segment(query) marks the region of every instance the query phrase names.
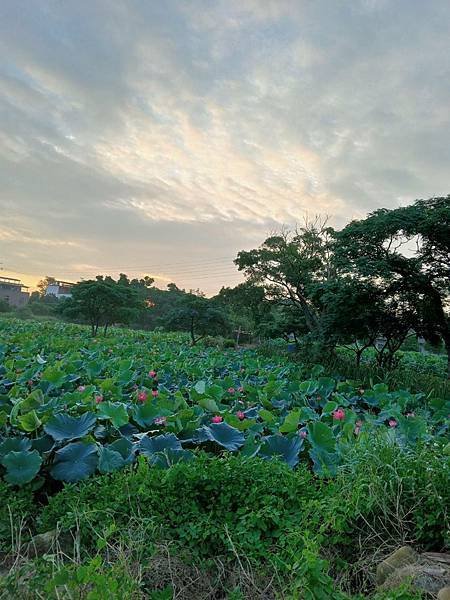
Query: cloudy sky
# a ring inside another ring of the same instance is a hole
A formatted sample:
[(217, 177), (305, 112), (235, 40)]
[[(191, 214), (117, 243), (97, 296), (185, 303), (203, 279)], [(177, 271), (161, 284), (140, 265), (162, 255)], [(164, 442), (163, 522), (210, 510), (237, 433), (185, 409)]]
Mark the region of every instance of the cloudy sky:
[(0, 0), (0, 258), (4, 275), (15, 273), (30, 285), (45, 274), (72, 280), (104, 273), (154, 274), (162, 287), (169, 281), (211, 292), (240, 280), (232, 264), (237, 251), (257, 246), (270, 231), (300, 221), (305, 215), (326, 214), (337, 227), (380, 206), (394, 207), (421, 198), (450, 192), (450, 0)]

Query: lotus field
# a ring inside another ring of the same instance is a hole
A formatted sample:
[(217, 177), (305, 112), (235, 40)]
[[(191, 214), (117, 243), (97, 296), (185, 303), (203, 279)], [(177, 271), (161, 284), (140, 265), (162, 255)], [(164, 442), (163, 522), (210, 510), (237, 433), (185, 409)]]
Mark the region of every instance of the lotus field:
[(327, 376), (319, 365), (309, 372), (284, 358), (262, 358), (254, 350), (226, 351), (210, 348), (190, 348), (183, 336), (115, 329), (107, 338), (91, 338), (86, 328), (58, 323), (4, 321), (0, 323), (0, 457), (2, 477), (9, 483), (20, 486), (33, 481), (36, 488), (51, 481), (76, 482), (97, 473), (108, 473), (130, 465), (141, 455), (154, 467), (165, 468), (176, 462), (194, 460), (200, 450), (213, 455), (228, 452), (284, 461), (294, 469), (299, 462), (306, 463), (319, 476), (334, 476), (349, 446), (383, 428), (402, 445), (413, 445), (420, 441), (440, 440), (444, 444), (448, 437), (450, 401), (443, 398), (426, 399), (423, 394), (388, 390), (386, 385), (378, 383), (367, 389), (360, 388), (357, 383)]

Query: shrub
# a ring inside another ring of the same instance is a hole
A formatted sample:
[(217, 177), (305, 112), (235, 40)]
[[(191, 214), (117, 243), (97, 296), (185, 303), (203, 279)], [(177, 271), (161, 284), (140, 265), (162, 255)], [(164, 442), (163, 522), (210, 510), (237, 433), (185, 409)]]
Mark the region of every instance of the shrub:
[(64, 528), (80, 526), (83, 541), (90, 547), (95, 543), (96, 533), (107, 529), (113, 521), (118, 531), (128, 524), (131, 515), (139, 515), (139, 519), (152, 522), (159, 531), (158, 536), (163, 540), (173, 540), (175, 545), (200, 558), (219, 556), (233, 557), (236, 552), (243, 553), (249, 558), (260, 559), (293, 528), (302, 524), (310, 503), (318, 493), (312, 476), (304, 467), (293, 471), (281, 462), (230, 456), (212, 459), (201, 455), (197, 461), (177, 464), (165, 471), (149, 469), (142, 459), (136, 470), (130, 470), (69, 486), (52, 498), (43, 512), (40, 526), (42, 530), (53, 529), (59, 521)]

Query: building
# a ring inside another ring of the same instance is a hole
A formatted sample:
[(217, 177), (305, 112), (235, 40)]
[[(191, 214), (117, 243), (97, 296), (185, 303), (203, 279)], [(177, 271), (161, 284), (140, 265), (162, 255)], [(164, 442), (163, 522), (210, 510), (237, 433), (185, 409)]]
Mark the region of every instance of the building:
[(70, 282), (60, 281), (55, 281), (55, 282), (47, 286), (45, 294), (47, 296), (52, 295), (59, 299), (62, 298), (70, 298), (72, 294), (71, 293), (71, 289), (74, 284)]
[(28, 287), (23, 285), (21, 281), (18, 279), (0, 276), (0, 300), (6, 301), (10, 306), (19, 307), (25, 305), (29, 299), (29, 293), (25, 291)]

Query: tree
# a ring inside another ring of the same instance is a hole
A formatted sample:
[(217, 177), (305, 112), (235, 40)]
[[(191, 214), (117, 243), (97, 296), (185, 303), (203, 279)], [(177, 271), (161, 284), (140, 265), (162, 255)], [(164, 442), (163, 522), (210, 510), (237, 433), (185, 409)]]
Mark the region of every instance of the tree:
[(224, 310), (220, 310), (212, 301), (204, 297), (189, 293), (182, 293), (179, 297), (174, 307), (167, 315), (165, 319), (165, 327), (170, 330), (187, 331), (190, 335), (192, 345), (196, 344), (202, 339), (208, 335), (216, 335), (226, 333), (229, 329), (229, 322), (226, 314)]
[(36, 286), (38, 291), (41, 298), (45, 296), (46, 295), (46, 291), (49, 285), (52, 285), (56, 283), (56, 279), (55, 278), (50, 276), (46, 276), (46, 277), (38, 282), (37, 286)]
[[(354, 276), (371, 283), (397, 299), (396, 308), (401, 297), (404, 304), (406, 297), (408, 306), (405, 310), (413, 321), (416, 331), (432, 342), (442, 339), (445, 345), (448, 357), (448, 375), (450, 379), (450, 323), (449, 316), (450, 294), (450, 196), (417, 201), (412, 205), (391, 210), (381, 209), (369, 215), (366, 219), (352, 222), (337, 235), (336, 257), (341, 266)], [(413, 319), (412, 312), (416, 313)]]
[(61, 308), (61, 314), (71, 317), (80, 317), (91, 325), (92, 336), (96, 335), (100, 326), (104, 327), (104, 334), (112, 323), (129, 323), (143, 305), (143, 301), (135, 287), (123, 277), (116, 282), (110, 277), (97, 276), (96, 280), (88, 280), (77, 283), (72, 289), (72, 297), (63, 302)]
[(320, 295), (326, 283), (335, 276), (333, 264), (333, 230), (325, 223), (317, 219), (312, 223), (306, 222), (304, 226), (292, 232), (286, 231), (270, 237), (257, 249), (239, 252), (235, 263), (247, 276), (248, 282), (263, 287), (266, 299), (301, 314), (306, 329), (318, 341), (329, 345), (330, 340), (324, 336), (325, 332), (321, 320), (321, 310)]

